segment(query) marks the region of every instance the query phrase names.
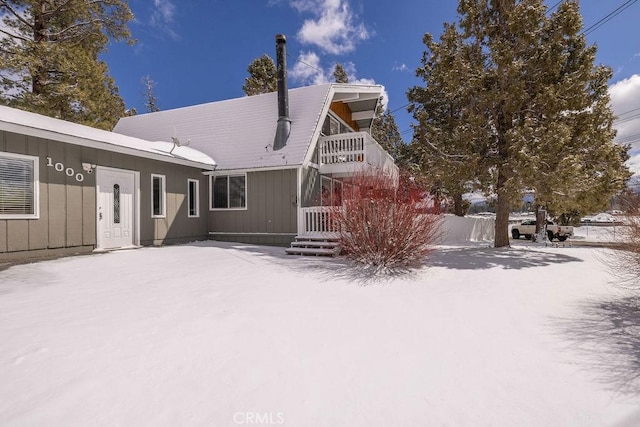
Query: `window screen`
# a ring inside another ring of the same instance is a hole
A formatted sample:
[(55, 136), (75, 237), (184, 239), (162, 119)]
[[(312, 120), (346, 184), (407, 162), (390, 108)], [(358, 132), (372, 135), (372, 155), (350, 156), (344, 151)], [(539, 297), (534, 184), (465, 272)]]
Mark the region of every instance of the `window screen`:
[(37, 158), (29, 156), (13, 155), (4, 153), (0, 153), (0, 216), (37, 216)]

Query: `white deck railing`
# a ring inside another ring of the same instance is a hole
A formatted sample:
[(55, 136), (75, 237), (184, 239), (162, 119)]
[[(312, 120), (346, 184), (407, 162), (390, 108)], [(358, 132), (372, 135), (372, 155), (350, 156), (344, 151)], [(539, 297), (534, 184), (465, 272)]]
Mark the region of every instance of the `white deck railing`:
[(353, 132), (321, 137), (319, 141), (319, 152), (321, 172), (326, 173), (342, 173), (349, 172), (353, 173), (361, 169), (372, 167), (382, 170), (386, 174), (397, 176), (398, 170), (393, 159), (367, 132)]
[(365, 139), (367, 134), (363, 133), (347, 133), (320, 138), (320, 164), (331, 164), (353, 162), (363, 162), (365, 159)]
[(323, 207), (312, 207), (302, 208), (302, 226), (298, 233), (307, 234), (305, 235), (332, 233), (337, 233), (338, 229), (333, 212), (337, 207), (329, 207), (325, 206)]

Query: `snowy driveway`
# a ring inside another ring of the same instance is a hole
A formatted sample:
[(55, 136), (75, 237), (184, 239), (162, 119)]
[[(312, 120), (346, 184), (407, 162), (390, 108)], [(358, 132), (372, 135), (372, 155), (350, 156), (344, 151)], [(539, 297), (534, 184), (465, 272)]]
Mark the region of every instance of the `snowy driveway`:
[(283, 256), (283, 249), (207, 242), (188, 245), (117, 252), (17, 266), (0, 272), (0, 425), (162, 425), (413, 426), (437, 425), (466, 426), (594, 426), (640, 424), (640, 318), (635, 300), (611, 285), (599, 250), (583, 248), (533, 248), (525, 245), (505, 250), (476, 247), (445, 248), (433, 257), (432, 266), (411, 275), (370, 282), (338, 260), (303, 259)]

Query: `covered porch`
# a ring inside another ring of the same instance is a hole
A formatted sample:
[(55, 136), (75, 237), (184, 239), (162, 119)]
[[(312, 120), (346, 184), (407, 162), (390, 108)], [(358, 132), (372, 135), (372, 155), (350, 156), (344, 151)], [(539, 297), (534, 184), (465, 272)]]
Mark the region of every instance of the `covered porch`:
[(317, 200), (317, 206), (301, 207), (298, 225), (298, 234), (308, 236), (320, 236), (331, 237), (337, 235), (335, 223), (332, 219), (332, 213), (336, 207), (342, 206), (344, 199), (350, 197), (355, 190), (353, 178), (361, 174), (382, 174), (397, 182), (399, 171), (393, 159), (368, 132), (350, 132), (320, 137), (317, 148), (318, 152), (317, 159), (320, 178), (319, 194)]

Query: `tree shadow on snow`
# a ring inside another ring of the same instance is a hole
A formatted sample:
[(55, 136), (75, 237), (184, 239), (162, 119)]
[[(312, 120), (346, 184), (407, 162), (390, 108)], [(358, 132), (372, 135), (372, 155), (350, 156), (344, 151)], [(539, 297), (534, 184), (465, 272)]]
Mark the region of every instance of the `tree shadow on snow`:
[(429, 263), (432, 267), (442, 267), (450, 269), (463, 270), (481, 270), (499, 267), (506, 269), (510, 269), (519, 270), (527, 268), (540, 267), (555, 264), (560, 264), (572, 262), (583, 262), (582, 260), (568, 255), (562, 254), (516, 248), (470, 248), (453, 248), (442, 249), (435, 252)]
[(299, 274), (316, 274), (322, 281), (327, 282), (338, 280), (344, 280), (358, 283), (360, 285), (382, 284), (390, 282), (398, 278), (407, 278), (416, 277), (418, 272), (427, 265), (408, 268), (383, 269), (374, 267), (358, 265), (343, 257), (307, 256), (287, 255), (283, 247), (269, 246), (259, 246), (248, 244), (238, 243), (216, 242), (216, 246), (235, 250), (238, 255), (245, 254), (251, 259), (258, 258), (280, 266)]
[(420, 266), (408, 267), (382, 268), (377, 266), (359, 265), (343, 257), (325, 259), (305, 257), (295, 264), (288, 263), (287, 268), (292, 269), (301, 273), (317, 273), (318, 277), (325, 281), (342, 280), (350, 282), (354, 282), (362, 286), (392, 283), (395, 279), (410, 279), (418, 277), (418, 272), (427, 267), (426, 263)]
[(578, 317), (568, 319), (555, 319), (559, 324), (563, 338), (567, 339), (572, 350), (577, 351), (583, 359), (579, 365), (587, 367), (597, 380), (608, 386), (608, 388), (621, 394), (639, 396), (640, 392), (640, 297), (632, 296), (629, 297), (598, 301), (590, 301), (580, 305)]

